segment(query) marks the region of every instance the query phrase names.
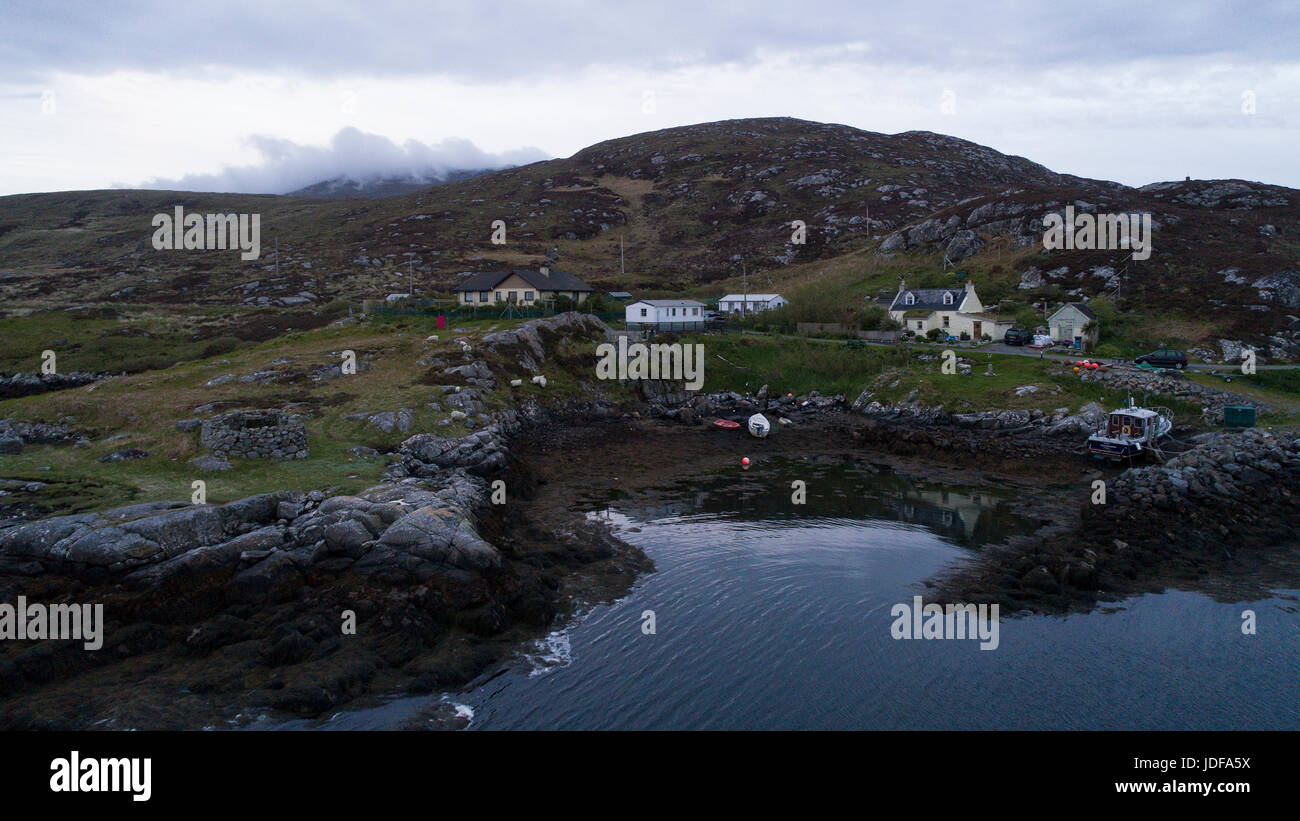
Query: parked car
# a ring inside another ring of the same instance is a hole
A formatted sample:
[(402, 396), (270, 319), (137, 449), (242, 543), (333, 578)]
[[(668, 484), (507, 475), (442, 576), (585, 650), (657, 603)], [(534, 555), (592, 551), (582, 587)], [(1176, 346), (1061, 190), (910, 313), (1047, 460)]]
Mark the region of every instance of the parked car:
[(1004, 336), (1004, 344), (1022, 346), (1031, 343), (1033, 339), (1033, 335), (1029, 330), (1019, 327), (1013, 327), (1008, 329)]
[(725, 321), (725, 315), (715, 311), (705, 311), (703, 315), (705, 322), (716, 322)]
[(1182, 351), (1171, 349), (1161, 349), (1153, 352), (1135, 357), (1134, 364), (1147, 364), (1155, 367), (1181, 370), (1186, 368), (1188, 363), (1186, 354)]

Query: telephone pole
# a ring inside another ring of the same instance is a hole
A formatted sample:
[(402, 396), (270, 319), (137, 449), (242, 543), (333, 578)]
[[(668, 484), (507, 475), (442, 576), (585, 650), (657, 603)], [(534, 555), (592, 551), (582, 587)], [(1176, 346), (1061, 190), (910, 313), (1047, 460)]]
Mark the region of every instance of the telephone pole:
[(747, 317), (748, 300), (747, 297), (747, 270), (744, 262), (742, 262), (742, 319)]

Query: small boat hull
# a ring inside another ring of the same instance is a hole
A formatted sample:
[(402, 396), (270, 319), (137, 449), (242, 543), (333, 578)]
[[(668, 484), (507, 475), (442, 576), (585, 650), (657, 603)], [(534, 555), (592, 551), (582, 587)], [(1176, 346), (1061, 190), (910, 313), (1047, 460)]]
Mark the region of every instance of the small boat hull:
[(1135, 441), (1117, 441), (1095, 436), (1089, 438), (1087, 445), (1089, 454), (1097, 458), (1116, 460), (1130, 459), (1139, 456), (1143, 451), (1141, 444)]
[(713, 425), (716, 429), (729, 431), (740, 429), (740, 424), (731, 420), (719, 419), (714, 421)]
[(771, 423), (761, 414), (755, 414), (748, 419), (747, 428), (750, 434), (756, 438), (764, 438), (770, 433), (771, 427)]

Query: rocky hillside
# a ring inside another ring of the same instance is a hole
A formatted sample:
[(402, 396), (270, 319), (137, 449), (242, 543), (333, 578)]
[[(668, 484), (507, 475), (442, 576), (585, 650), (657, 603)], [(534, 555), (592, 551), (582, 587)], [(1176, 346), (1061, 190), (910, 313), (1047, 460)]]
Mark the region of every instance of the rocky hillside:
[[(1139, 188), (1059, 174), (1031, 161), (949, 136), (918, 131), (887, 135), (784, 117), (727, 121), (661, 130), (603, 142), (562, 159), (494, 172), (399, 196), (360, 200), (133, 191), (65, 192), (0, 198), (0, 291), (9, 305), (142, 301), (193, 304), (307, 305), (405, 291), (409, 258), (419, 292), (452, 289), (469, 271), (537, 264), (554, 247), (563, 265), (597, 285), (644, 291), (720, 292), (745, 267), (754, 280), (778, 286), (789, 278), (814, 275), (824, 267), (861, 265), (872, 259), (897, 269), (939, 270), (944, 258), (980, 277), (1015, 276), (1011, 291), (1027, 300), (1089, 298), (1119, 291), (1136, 317), (1184, 323), (1185, 338), (1246, 340), (1276, 357), (1300, 354), (1289, 328), (1300, 302), (1300, 191), (1238, 180), (1161, 182)], [(1042, 251), (1041, 215), (1071, 205), (1082, 213), (1150, 212), (1155, 232), (1151, 259), (1132, 263), (1122, 251)], [(196, 213), (253, 212), (262, 214), (262, 256), (246, 263), (233, 251), (165, 252), (152, 249), (150, 218), (178, 205)], [(790, 223), (807, 223), (807, 243), (792, 245)], [(493, 221), (506, 224), (506, 244), (490, 243)], [(624, 243), (627, 275), (620, 276), (620, 237)]]

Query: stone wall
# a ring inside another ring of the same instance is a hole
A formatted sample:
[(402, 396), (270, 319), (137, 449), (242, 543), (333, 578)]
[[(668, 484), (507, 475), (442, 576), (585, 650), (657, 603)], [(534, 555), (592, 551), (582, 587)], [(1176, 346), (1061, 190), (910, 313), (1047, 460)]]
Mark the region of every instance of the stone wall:
[(307, 458), (310, 454), (305, 426), (300, 419), (275, 410), (231, 411), (204, 421), (201, 428), (201, 443), (219, 457), (266, 458), (284, 459)]
[[(1224, 406), (1229, 405), (1243, 405), (1255, 407), (1260, 414), (1274, 411), (1271, 404), (1235, 393), (1228, 389), (1205, 385), (1187, 379), (1184, 374), (1177, 372), (1160, 373), (1137, 368), (1112, 368), (1107, 371), (1085, 371), (1078, 376), (1083, 381), (1101, 382), (1111, 389), (1131, 392), (1140, 404), (1145, 394), (1150, 402), (1155, 403), (1159, 397), (1169, 397), (1186, 402), (1203, 405), (1203, 419), (1208, 424), (1222, 424)], [(1235, 378), (1242, 379), (1245, 384), (1249, 384), (1249, 377), (1234, 373)]]

